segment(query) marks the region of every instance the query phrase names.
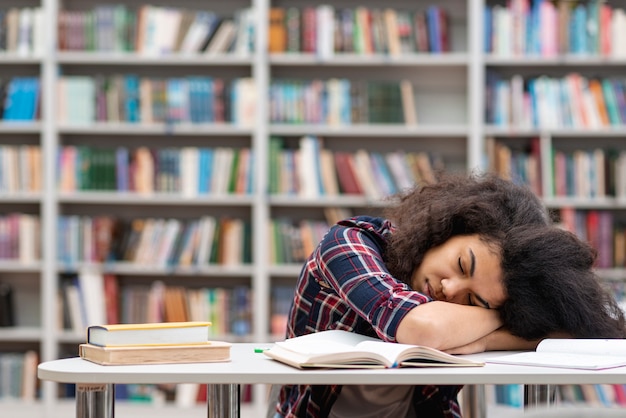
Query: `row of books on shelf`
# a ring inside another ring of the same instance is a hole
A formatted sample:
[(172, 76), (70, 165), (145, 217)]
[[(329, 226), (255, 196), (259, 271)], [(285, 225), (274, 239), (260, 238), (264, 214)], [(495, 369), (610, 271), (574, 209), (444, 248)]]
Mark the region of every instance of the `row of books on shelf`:
[(626, 267), (626, 223), (616, 218), (614, 211), (604, 210), (579, 210), (568, 207), (564, 207), (559, 210), (560, 225), (564, 228), (574, 233), (583, 240), (589, 242), (597, 251), (596, 267), (601, 268), (622, 268)]
[(339, 125), (344, 124), (390, 123), (414, 125), (418, 123), (418, 118), (415, 101), (415, 86), (408, 80), (392, 81), (370, 80), (352, 80), (344, 78), (333, 78), (326, 80), (271, 80), (269, 92), (269, 120), (274, 123)]
[(429, 52), (434, 53), (448, 52), (450, 48), (450, 25), (447, 11), (436, 5), (429, 6), (424, 10), (404, 10), (389, 8), (373, 8), (362, 6), (351, 8), (338, 7), (328, 4), (314, 6), (296, 7), (272, 7), (269, 11), (269, 25), (268, 44), (270, 53), (314, 53), (322, 57), (331, 57), (334, 53), (379, 54), (387, 54), (391, 56), (418, 52), (425, 53)]
[(489, 136), (486, 140), (487, 157), (489, 162), (489, 169), (502, 177), (511, 179), (529, 186), (538, 196), (573, 197), (587, 199), (602, 199), (606, 197), (626, 198), (626, 150), (619, 150), (612, 148), (594, 148), (590, 150), (578, 149), (567, 151), (553, 147), (549, 156), (552, 168), (552, 190), (547, 190), (543, 193), (541, 181), (541, 167), (539, 138), (535, 137), (530, 139), (526, 144), (509, 144)]
[[(257, 94), (254, 80), (250, 78), (233, 79), (230, 83), (215, 78), (196, 76), (162, 79), (149, 78), (128, 74), (114, 77), (68, 76), (59, 78), (57, 106), (59, 122), (71, 124), (87, 124), (95, 122), (170, 123), (204, 123), (229, 122), (244, 127), (254, 126), (256, 116)], [(626, 125), (626, 88), (624, 79), (618, 77), (602, 78), (586, 78), (577, 73), (571, 73), (562, 78), (542, 76), (525, 80), (519, 74), (505, 80), (491, 70), (487, 75), (486, 96), (486, 122), (500, 126), (554, 128), (595, 128)], [(335, 78), (327, 80), (272, 80), (269, 93), (269, 121), (276, 123), (352, 124), (359, 123), (385, 123), (418, 124), (414, 86), (410, 81), (361, 81)], [(38, 114), (39, 98), (39, 79), (31, 77), (16, 77), (7, 82), (3, 113), (3, 120), (35, 120)]]
[(599, 0), (582, 1), (560, 0), (512, 0), (506, 4), (485, 5), (484, 26), (485, 52), (504, 57), (530, 55), (552, 57), (563, 54), (614, 56), (622, 57), (626, 56), (626, 14), (624, 9)]
[[(238, 265), (250, 263), (250, 232), (245, 220), (206, 216), (191, 220), (153, 218), (126, 220), (109, 216), (98, 216), (94, 217), (73, 215), (60, 217), (58, 221), (59, 245), (57, 249), (57, 259), (65, 265), (71, 266), (80, 263), (130, 262), (135, 264), (162, 267), (178, 266), (182, 267), (214, 265)], [(284, 219), (271, 220), (268, 226), (268, 234), (271, 251), (270, 261), (274, 264), (285, 264), (301, 262), (311, 252), (331, 225), (352, 215), (347, 209), (327, 207), (324, 211), (325, 221), (303, 220), (297, 223)], [(40, 230), (38, 216), (18, 213), (0, 217), (0, 248), (7, 247), (10, 251), (0, 253), (0, 259), (19, 260), (23, 262), (38, 260), (40, 256), (39, 241)]]
[[(571, 384), (567, 385), (555, 385), (553, 394), (546, 393), (546, 396), (553, 395), (552, 401), (561, 408), (579, 407), (583, 405), (586, 407), (596, 407), (621, 408), (626, 407), (626, 385), (620, 384)], [(524, 385), (514, 384), (508, 384), (504, 385), (488, 385), (486, 393), (487, 403), (502, 405), (516, 409), (524, 409), (525, 405), (525, 400)]]
[(570, 152), (558, 150), (553, 151), (554, 183), (554, 196), (570, 196), (586, 198), (602, 198), (608, 196), (626, 197), (626, 151), (607, 150), (596, 148), (592, 150), (577, 150)]
[(588, 78), (576, 73), (571, 73), (563, 77), (550, 77), (545, 75), (535, 78), (524, 79), (519, 73), (506, 80), (491, 70), (487, 75), (486, 96), (486, 122), (498, 126), (525, 128), (598, 128), (622, 126), (626, 125), (626, 80), (620, 77)]
[(40, 81), (38, 77), (23, 76), (19, 76), (6, 80), (0, 80), (0, 99), (2, 120), (7, 121), (32, 121), (36, 120), (39, 114), (40, 90)]
[[(78, 51), (135, 52), (157, 56), (175, 53), (189, 54), (225, 52), (234, 53), (240, 56), (248, 56), (254, 50), (255, 28), (251, 9), (237, 10), (229, 17), (210, 10), (193, 11), (181, 8), (144, 5), (132, 9), (124, 5), (99, 5), (90, 10), (60, 10), (59, 15), (59, 49)], [(306, 7), (272, 7), (269, 12), (269, 31), (268, 36), (270, 52), (295, 52), (316, 53), (322, 56), (336, 52), (361, 53), (377, 53), (393, 55), (414, 52), (447, 52), (450, 48), (449, 21), (447, 11), (433, 4), (424, 10), (402, 10), (361, 7), (353, 8), (339, 8), (326, 4)]]
[(0, 352), (0, 400), (11, 400), (34, 401), (38, 396), (39, 387), (36, 372), (39, 357), (37, 352), (32, 350), (27, 350), (23, 352)]
[[(269, 249), (270, 263), (274, 265), (289, 264), (301, 264), (310, 255), (329, 229), (329, 223), (324, 221), (302, 220), (297, 223), (290, 219), (275, 219), (270, 221), (268, 232), (270, 243)], [(346, 213), (346, 218), (349, 217)]]
[(540, 149), (540, 139), (536, 137), (531, 138), (525, 146), (512, 147), (505, 143), (497, 140), (493, 137), (487, 137), (485, 140), (485, 146), (489, 172), (496, 173), (499, 177), (512, 180), (518, 183), (525, 184), (538, 196), (543, 196), (543, 192), (541, 172)]
[(21, 213), (0, 214), (0, 260), (14, 260), (23, 263), (31, 263), (41, 258), (40, 238), (41, 234), (40, 221), (39, 216), (31, 214)]
[(303, 197), (334, 196), (342, 194), (350, 194), (363, 195), (374, 200), (378, 200), (405, 189), (434, 181), (434, 172), (445, 168), (441, 157), (434, 153), (397, 151), (385, 153), (360, 149), (353, 153), (344, 151), (334, 151), (324, 148), (323, 138), (308, 135), (299, 139), (299, 149), (286, 148), (284, 138), (274, 137), (270, 138), (269, 193), (274, 194), (298, 195)]
[(14, 53), (19, 56), (25, 57), (32, 56), (41, 56), (44, 49), (45, 41), (44, 26), (44, 13), (41, 7), (13, 7), (0, 10), (0, 51)]
[(57, 115), (59, 122), (70, 124), (89, 124), (95, 122), (122, 122), (147, 124), (156, 123), (218, 123), (231, 122), (241, 126), (253, 126), (256, 109), (256, 89), (254, 80), (250, 78), (241, 78), (228, 81), (208, 76), (195, 76), (164, 78), (142, 77), (135, 74), (106, 76), (63, 76), (58, 79)]
[(101, 4), (89, 10), (59, 10), (58, 42), (60, 50), (110, 52), (134, 52), (151, 56), (161, 56), (174, 53), (193, 54), (231, 53), (248, 57), (254, 48), (255, 38), (255, 28), (252, 8), (238, 9), (228, 16), (211, 10), (193, 10), (177, 7), (168, 7), (146, 4), (140, 5), (135, 8), (119, 4)]
[(249, 148), (218, 147), (214, 148), (182, 147), (152, 148), (141, 146), (132, 150), (126, 147), (109, 148), (82, 146), (64, 146), (59, 151), (57, 169), (58, 189), (63, 192), (88, 191), (105, 191), (132, 192), (141, 194), (160, 193), (177, 193), (190, 198), (209, 194), (218, 195), (234, 194), (239, 195), (247, 195), (252, 193), (254, 188), (254, 152)]
[(59, 262), (70, 267), (82, 262), (94, 263), (119, 262), (128, 262), (138, 266), (147, 266), (159, 268), (180, 267), (199, 267), (211, 265), (236, 266), (251, 263), (251, 234), (249, 221), (237, 218), (217, 218), (210, 216), (204, 216), (198, 219), (152, 218), (137, 218), (129, 220), (107, 216), (99, 216), (95, 217), (72, 215), (58, 218), (58, 240), (57, 255)]
[[(254, 80), (250, 78), (239, 78), (228, 82), (218, 78), (195, 76), (159, 79), (128, 74), (108, 77), (98, 76), (65, 76), (58, 79), (58, 121), (70, 124), (87, 124), (95, 122), (166, 123), (202, 123), (231, 122), (239, 126), (250, 127), (255, 123), (257, 94)], [(272, 80), (269, 90), (269, 120), (275, 123), (350, 124), (365, 123), (380, 123), (417, 124), (418, 118), (415, 101), (415, 87), (409, 80), (389, 81), (376, 80), (360, 81), (341, 78), (326, 80)]]
[[(168, 147), (159, 149), (144, 147), (129, 149), (125, 147), (109, 148), (82, 146), (64, 146), (59, 151), (57, 170), (58, 189), (63, 192), (88, 191), (112, 191), (145, 194), (155, 193), (178, 193), (190, 198), (206, 195), (250, 195), (254, 189), (254, 152), (248, 148), (226, 148)], [(353, 153), (324, 149), (322, 137), (306, 136), (300, 139), (297, 149), (287, 147), (285, 138), (274, 137), (270, 138), (270, 193), (308, 196), (350, 194), (365, 194), (369, 197), (380, 198), (421, 183), (433, 181), (433, 172), (445, 168), (440, 156), (423, 152), (394, 151), (387, 153), (357, 151)], [(626, 197), (626, 150), (602, 149), (564, 151), (556, 148), (552, 150), (553, 190), (548, 191), (552, 196), (575, 197), (594, 199), (609, 196)], [(489, 136), (486, 140), (487, 158), (490, 170), (530, 186), (535, 193), (542, 196), (539, 138), (531, 138), (528, 146), (510, 145)], [(41, 191), (41, 152), (38, 146), (8, 146), (0, 146), (0, 191), (7, 193)]]
[(584, 404), (588, 406), (621, 407), (626, 407), (626, 385), (620, 384), (574, 384), (570, 385), (558, 385), (558, 398), (560, 402), (566, 405), (577, 405)]
[(270, 324), (270, 334), (277, 337), (286, 337), (288, 316), (291, 306), (294, 294), (294, 286), (286, 285), (274, 285), (271, 289)]
[(244, 336), (251, 334), (252, 300), (252, 291), (249, 286), (237, 285), (230, 287), (184, 287), (177, 285), (167, 285), (158, 279), (147, 285), (133, 284), (123, 285), (115, 275), (86, 270), (74, 275), (61, 276), (59, 294), (62, 308), (59, 322), (61, 329), (71, 330), (82, 335), (89, 325), (151, 323), (168, 322), (207, 321), (212, 324), (208, 329), (208, 337), (227, 335)]
[[(223, 336), (229, 334), (243, 336), (251, 334), (252, 291), (248, 286), (184, 288), (179, 286), (169, 286), (159, 279), (148, 285), (131, 284), (127, 285), (120, 284), (120, 280), (116, 275), (84, 270), (75, 275), (63, 275), (60, 280), (59, 298), (62, 315), (59, 319), (60, 328), (83, 334), (88, 324), (115, 324), (198, 321), (208, 321), (212, 324), (209, 328), (209, 336)], [(285, 336), (287, 318), (293, 297), (293, 285), (276, 285), (271, 288), (270, 319), (269, 330), (272, 335)], [(16, 326), (15, 317), (14, 291), (13, 286), (6, 283), (0, 283), (0, 307), (7, 322), (0, 323), (3, 328)]]
[(42, 175), (41, 171), (42, 163), (42, 155), (40, 146), (30, 145), (0, 145), (0, 193), (33, 192), (39, 192), (42, 188)]
[[(115, 400), (135, 404), (149, 405), (152, 407), (160, 407), (166, 404), (173, 404), (178, 409), (189, 408), (195, 406), (206, 406), (207, 402), (207, 384), (115, 384)], [(239, 385), (239, 400), (243, 405), (252, 402), (252, 385), (246, 384), (244, 385)], [(75, 399), (76, 395), (75, 384), (60, 384), (59, 397), (66, 399)], [(76, 356), (76, 352), (69, 352), (69, 356)]]

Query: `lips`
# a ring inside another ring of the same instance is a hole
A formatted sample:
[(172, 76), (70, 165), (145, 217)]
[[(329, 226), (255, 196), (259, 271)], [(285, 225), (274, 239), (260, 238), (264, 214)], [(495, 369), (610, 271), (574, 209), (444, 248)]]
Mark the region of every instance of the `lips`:
[(424, 285), (423, 292), (425, 294), (432, 299), (436, 299), (434, 296), (434, 292), (430, 285), (429, 284), (427, 280)]

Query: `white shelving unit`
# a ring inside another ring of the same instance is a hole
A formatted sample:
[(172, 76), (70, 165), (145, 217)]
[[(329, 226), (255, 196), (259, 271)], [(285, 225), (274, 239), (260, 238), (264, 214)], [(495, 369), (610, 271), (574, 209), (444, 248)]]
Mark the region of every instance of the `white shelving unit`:
[[(122, 263), (107, 265), (105, 271), (144, 283), (159, 279), (209, 287), (235, 281), (253, 288), (253, 331), (246, 341), (272, 341), (283, 337), (269, 334), (271, 288), (278, 284), (294, 284), (300, 267), (296, 265), (270, 266), (266, 227), (270, 219), (285, 215), (297, 219), (323, 219), (323, 207), (337, 206), (361, 213), (378, 210), (383, 204), (360, 196), (308, 198), (268, 195), (268, 145), (270, 136), (283, 137), (295, 144), (298, 138), (307, 134), (321, 136), (327, 149), (355, 151), (362, 147), (373, 150), (436, 151), (442, 155), (448, 169), (466, 171), (486, 167), (485, 137), (523, 144), (540, 136), (542, 149), (577, 146), (592, 148), (597, 144), (626, 149), (626, 129), (575, 130), (571, 129), (541, 130), (491, 126), (485, 123), (485, 76), (488, 69), (508, 75), (518, 73), (531, 77), (540, 74), (564, 75), (574, 70), (586, 74), (624, 74), (626, 60), (569, 56), (553, 58), (527, 57), (500, 58), (483, 53), (483, 13), (486, 4), (496, 4), (482, 0), (394, 0), (383, 5), (374, 0), (333, 2), (334, 8), (377, 7), (417, 10), (436, 3), (450, 14), (451, 52), (440, 54), (412, 54), (399, 56), (339, 54), (324, 58), (311, 54), (267, 54), (269, 12), (271, 7), (305, 7), (299, 0), (242, 0), (216, 1), (182, 0), (173, 4), (168, 0), (154, 0), (151, 5), (210, 10), (232, 16), (234, 11), (251, 6), (254, 12), (256, 50), (248, 57), (219, 54), (211, 57), (170, 55), (154, 57), (135, 54), (73, 52), (57, 50), (57, 18), (61, 10), (89, 10), (99, 4), (123, 3), (132, 8), (149, 2), (139, 0), (113, 1), (103, 0), (0, 0), (0, 10), (12, 7), (42, 7), (45, 12), (45, 45), (42, 56), (20, 56), (10, 53), (0, 53), (0, 77), (4, 79), (17, 75), (38, 75), (41, 80), (41, 117), (37, 122), (14, 124), (0, 122), (0, 144), (31, 144), (41, 146), (44, 156), (42, 194), (2, 194), (2, 213), (17, 212), (36, 214), (41, 218), (43, 260), (29, 265), (0, 260), (0, 280), (15, 287), (17, 326), (0, 331), (0, 351), (37, 349), (43, 362), (70, 353), (84, 337), (58, 328), (60, 274), (67, 269), (57, 263), (57, 220), (61, 215), (111, 213), (128, 217), (149, 215), (162, 216), (190, 216), (234, 214), (252, 221), (252, 264), (229, 268), (217, 265), (199, 269), (164, 269), (139, 267)], [(176, 146), (214, 146), (230, 144), (250, 147), (256, 153), (255, 191), (251, 196), (208, 196), (189, 199), (163, 194), (141, 196), (105, 192), (63, 193), (56, 190), (56, 153), (64, 144)], [(253, 77), (259, 95), (256, 122), (252, 128), (229, 125), (99, 123), (79, 126), (59, 123), (56, 119), (57, 103), (56, 85), (60, 74), (81, 75), (131, 73), (149, 76), (213, 75), (222, 78)], [(270, 124), (268, 109), (270, 79), (300, 78), (304, 79), (342, 77), (358, 80), (409, 80), (414, 84), (418, 124), (414, 126), (396, 125), (345, 125), (341, 126)], [(41, 399), (34, 404), (0, 400), (0, 406), (7, 406), (13, 417), (25, 409), (43, 417), (53, 417), (68, 404), (57, 399), (57, 385), (47, 382), (42, 384)], [(547, 198), (549, 207), (601, 208), (615, 211), (617, 218), (626, 220), (626, 198), (583, 199)], [(265, 407), (265, 388), (255, 388), (252, 416), (260, 416)], [(625, 269), (609, 269), (600, 274), (614, 280), (626, 280)], [(541, 163), (544, 174), (552, 171), (547, 151)], [(550, 189), (551, 177), (543, 176), (544, 189)]]

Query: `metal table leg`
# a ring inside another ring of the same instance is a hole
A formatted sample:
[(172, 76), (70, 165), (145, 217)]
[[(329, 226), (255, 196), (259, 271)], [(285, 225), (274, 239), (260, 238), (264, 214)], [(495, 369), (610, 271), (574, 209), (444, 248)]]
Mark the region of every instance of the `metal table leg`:
[(114, 413), (115, 388), (113, 384), (94, 384), (76, 383), (76, 418), (114, 418)]
[(462, 392), (463, 398), (462, 405), (463, 403), (464, 409), (463, 414), (465, 418), (487, 418), (487, 411), (485, 395), (485, 385), (465, 385)]
[(207, 391), (208, 418), (240, 418), (240, 407), (239, 384), (207, 384)]

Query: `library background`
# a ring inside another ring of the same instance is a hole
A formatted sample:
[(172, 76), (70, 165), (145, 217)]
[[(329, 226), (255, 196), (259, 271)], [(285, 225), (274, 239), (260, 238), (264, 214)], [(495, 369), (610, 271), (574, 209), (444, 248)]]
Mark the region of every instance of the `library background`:
[[(492, 170), (533, 187), (562, 225), (590, 241), (599, 251), (597, 271), (619, 300), (625, 299), (626, 262), (626, 1), (462, 0), (319, 1), (277, 0), (152, 0), (0, 0), (0, 202), (0, 407), (13, 417), (66, 417), (73, 408), (73, 386), (36, 381), (36, 363), (76, 355), (86, 324), (211, 319), (215, 338), (234, 342), (282, 340), (290, 297), (301, 263), (331, 222), (348, 215), (380, 212), (386, 196), (415, 183), (428, 182), (433, 170)], [(203, 387), (129, 385), (117, 387), (117, 410), (166, 416), (202, 416)], [(621, 385), (568, 385), (557, 390), (561, 406), (604, 405), (608, 408), (626, 408), (626, 391)], [(523, 413), (523, 388), (512, 385), (488, 388), (490, 417), (515, 417)], [(243, 387), (244, 415), (263, 416), (266, 387)]]

